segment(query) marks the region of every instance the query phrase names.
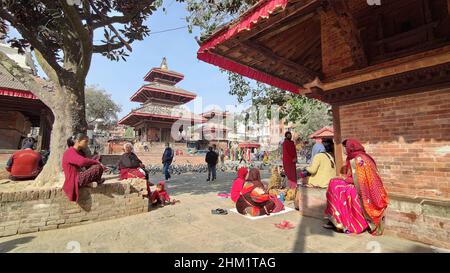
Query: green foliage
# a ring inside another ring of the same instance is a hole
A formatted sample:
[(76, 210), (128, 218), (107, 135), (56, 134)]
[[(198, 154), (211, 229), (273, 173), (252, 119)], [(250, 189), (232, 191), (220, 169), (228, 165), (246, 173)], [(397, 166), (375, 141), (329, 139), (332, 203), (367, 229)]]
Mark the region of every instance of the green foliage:
[(86, 113), (86, 119), (88, 124), (92, 124), (99, 119), (103, 119), (105, 125), (112, 124), (117, 122), (117, 115), (121, 110), (121, 106), (116, 104), (112, 99), (110, 94), (103, 90), (95, 86), (90, 86), (85, 89)]
[(133, 128), (132, 127), (128, 127), (130, 128), (127, 128), (125, 132), (123, 137), (125, 138), (129, 138), (130, 139), (135, 137), (135, 133)]
[(253, 5), (259, 1), (257, 0), (178, 0), (176, 1), (186, 3), (189, 14), (186, 18), (186, 21), (189, 25), (189, 30), (192, 32), (193, 27), (199, 27), (202, 31), (202, 39), (207, 36), (213, 33), (216, 29), (237, 17)]

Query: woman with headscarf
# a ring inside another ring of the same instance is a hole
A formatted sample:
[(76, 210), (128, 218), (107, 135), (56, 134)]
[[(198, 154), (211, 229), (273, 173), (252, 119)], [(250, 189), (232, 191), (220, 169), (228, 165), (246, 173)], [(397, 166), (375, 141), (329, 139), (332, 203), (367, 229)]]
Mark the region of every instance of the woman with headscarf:
[(270, 215), (277, 207), (277, 204), (273, 198), (267, 192), (264, 185), (261, 181), (259, 169), (253, 168), (250, 172), (246, 182), (244, 184), (240, 192), (240, 195), (236, 203), (237, 210), (240, 214), (254, 216)]
[(343, 143), (347, 157), (345, 169), (346, 175), (346, 179), (336, 178), (331, 180), (328, 188), (327, 195), (328, 206), (325, 212), (326, 218), (330, 221), (324, 228), (335, 228), (346, 233), (361, 233), (368, 229), (371, 234), (376, 235), (382, 235), (384, 227), (384, 213), (388, 205), (388, 197), (379, 174), (376, 164), (373, 158), (365, 152), (364, 148), (357, 140), (351, 139), (347, 139)]
[(236, 203), (240, 195), (241, 190), (244, 184), (248, 174), (248, 169), (244, 167), (243, 167), (238, 170), (237, 178), (233, 181), (233, 182), (230, 194), (231, 196), (231, 200), (235, 203)]

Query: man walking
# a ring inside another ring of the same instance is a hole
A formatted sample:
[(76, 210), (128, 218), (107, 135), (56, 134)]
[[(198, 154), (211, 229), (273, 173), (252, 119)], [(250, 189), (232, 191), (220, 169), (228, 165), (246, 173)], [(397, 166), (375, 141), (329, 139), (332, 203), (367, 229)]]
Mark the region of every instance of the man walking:
[(214, 151), (212, 147), (209, 147), (209, 150), (207, 154), (206, 155), (205, 160), (208, 165), (208, 177), (207, 181), (210, 181), (211, 175), (212, 173), (212, 180), (213, 182), (216, 178), (216, 166), (218, 162), (218, 154)]
[(174, 153), (169, 143), (166, 143), (166, 147), (163, 154), (162, 159), (163, 167), (163, 171), (165, 175), (165, 180), (168, 181), (170, 180), (171, 176), (169, 172), (170, 165), (172, 164)]

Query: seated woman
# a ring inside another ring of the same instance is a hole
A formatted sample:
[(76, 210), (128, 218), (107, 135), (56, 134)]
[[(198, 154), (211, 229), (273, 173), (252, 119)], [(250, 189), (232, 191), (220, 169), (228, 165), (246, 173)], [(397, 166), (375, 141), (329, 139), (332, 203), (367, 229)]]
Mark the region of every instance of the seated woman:
[(332, 142), (323, 142), (324, 149), (315, 155), (310, 166), (309, 166), (299, 175), (302, 177), (309, 176), (308, 181), (308, 186), (322, 188), (327, 188), (330, 180), (336, 176), (335, 162), (333, 157), (331, 154), (332, 150)]
[(253, 184), (257, 187), (263, 188), (266, 192), (267, 188), (267, 186), (261, 182), (261, 177), (259, 169), (255, 168), (254, 168), (250, 170), (248, 177), (246, 180), (248, 182), (253, 182)]
[(328, 188), (327, 195), (328, 206), (325, 212), (325, 219), (329, 220), (328, 224), (324, 225), (325, 228), (335, 228), (339, 231), (358, 234), (364, 232), (367, 228), (372, 235), (382, 235), (384, 227), (384, 213), (388, 205), (388, 197), (378, 172), (376, 164), (373, 158), (366, 153), (364, 147), (357, 140), (351, 139), (347, 139), (343, 143), (347, 157), (346, 164), (346, 179), (336, 178), (331, 180)]
[(256, 216), (269, 215), (276, 209), (277, 205), (275, 201), (276, 197), (274, 198), (269, 195), (264, 188), (264, 186), (260, 180), (260, 174), (258, 169), (252, 169), (246, 183), (244, 185), (240, 192), (240, 196), (237, 201), (236, 204), (237, 211), (241, 214), (245, 215)]
[(248, 169), (244, 167), (243, 167), (238, 170), (237, 178), (234, 180), (230, 194), (231, 196), (231, 200), (235, 203), (236, 203), (240, 195), (241, 189), (242, 189), (248, 174)]
[(125, 154), (122, 154), (118, 163), (118, 168), (120, 171), (120, 180), (125, 180), (131, 178), (137, 178), (148, 179), (148, 175), (145, 171), (145, 166), (142, 162), (133, 151), (133, 147), (131, 143), (126, 143), (123, 148)]
[(120, 172), (120, 180), (124, 180), (132, 178), (139, 178), (147, 180), (147, 188), (148, 196), (150, 196), (150, 186), (153, 186), (153, 184), (149, 182), (149, 173), (146, 171), (145, 166), (142, 162), (133, 151), (133, 145), (130, 143), (126, 143), (123, 148), (125, 153), (121, 156), (118, 164), (118, 168)]
[(79, 187), (89, 186), (95, 187), (105, 181), (101, 178), (105, 167), (97, 160), (90, 159), (81, 154), (81, 151), (87, 149), (89, 138), (83, 134), (78, 134), (68, 139), (67, 142), (68, 148), (63, 155), (62, 161), (62, 165), (65, 176), (65, 180), (63, 190), (71, 202), (72, 201), (78, 202), (79, 192)]

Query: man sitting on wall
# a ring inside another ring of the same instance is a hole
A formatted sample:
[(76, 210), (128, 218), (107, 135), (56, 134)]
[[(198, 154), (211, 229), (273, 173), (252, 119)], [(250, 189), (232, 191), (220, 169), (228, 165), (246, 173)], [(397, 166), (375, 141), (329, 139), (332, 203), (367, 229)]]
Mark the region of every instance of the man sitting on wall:
[(42, 156), (37, 152), (33, 150), (34, 141), (24, 141), (21, 151), (15, 152), (8, 161), (6, 165), (6, 169), (10, 174), (10, 179), (14, 181), (27, 180), (32, 180), (36, 178), (40, 172), (44, 164), (43, 163)]

